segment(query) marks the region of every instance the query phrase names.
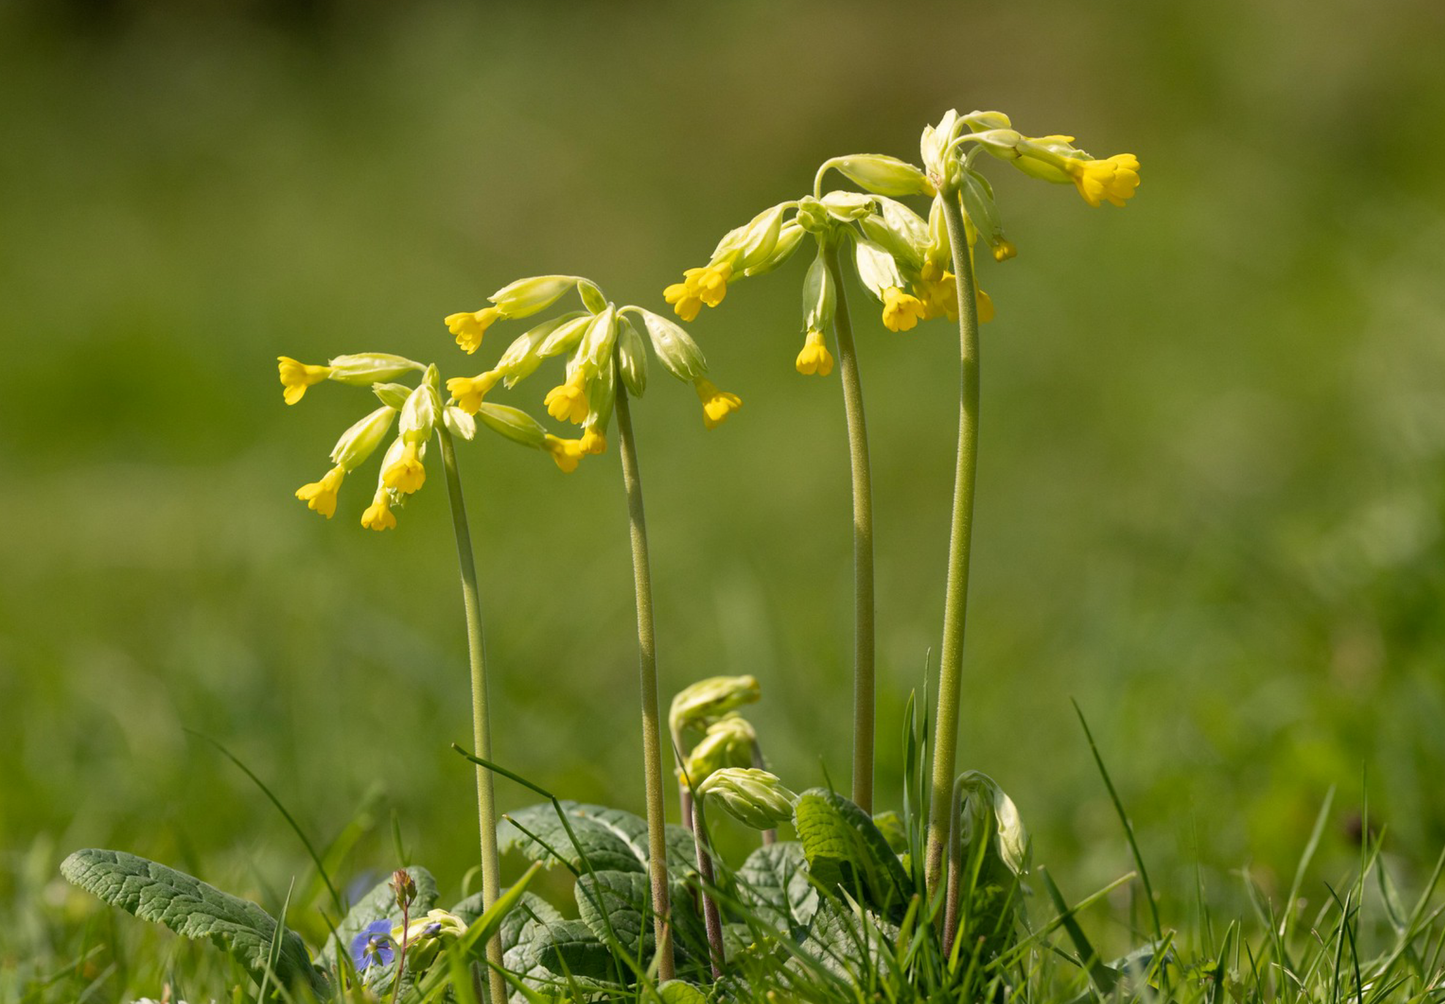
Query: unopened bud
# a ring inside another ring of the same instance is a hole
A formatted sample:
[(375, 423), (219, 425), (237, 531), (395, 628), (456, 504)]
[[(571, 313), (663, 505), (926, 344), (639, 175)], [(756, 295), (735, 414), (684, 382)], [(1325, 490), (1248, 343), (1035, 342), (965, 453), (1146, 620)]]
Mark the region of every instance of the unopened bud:
[(391, 381), (409, 372), (422, 370), (426, 368), (421, 364), (397, 355), (381, 353), (363, 353), (335, 357), (329, 361), (330, 372), (328, 378), (335, 381), (351, 385), (367, 386), (377, 382)]
[(934, 190), (924, 173), (918, 167), (891, 156), (872, 154), (859, 154), (831, 159), (825, 166), (833, 167), (868, 191), (878, 195), (891, 196), (932, 195)]
[(519, 279), (498, 290), (488, 298), (506, 317), (516, 318), (531, 315), (549, 306), (578, 284), (578, 277), (552, 275)]
[(730, 767), (743, 767), (752, 765), (752, 753), (757, 734), (749, 722), (737, 715), (729, 715), (710, 725), (705, 736), (691, 751), (680, 769), (682, 780), (692, 788), (696, 788), (716, 771)]
[(408, 909), (415, 898), (417, 891), (416, 883), (410, 874), (404, 869), (397, 869), (393, 874), (391, 881), (391, 886), (398, 908), (404, 910)]
[(637, 309), (650, 338), (655, 353), (664, 366), (677, 378), (691, 383), (706, 374), (707, 366), (700, 349), (683, 328), (665, 317), (641, 308)]
[(506, 438), (523, 445), (538, 449), (544, 448), (546, 437), (546, 429), (535, 419), (526, 412), (514, 407), (483, 401), (480, 406), (476, 416), (487, 426)]
[(758, 681), (751, 675), (737, 676), (720, 676), (705, 679), (691, 685), (678, 693), (671, 703), (669, 717), (670, 730), (675, 737), (680, 736), (684, 728), (700, 725), (746, 704), (757, 702), (761, 697)]
[(646, 388), (647, 370), (647, 361), (645, 345), (642, 336), (628, 318), (624, 317), (619, 320), (620, 328), (617, 345), (617, 353), (622, 379), (629, 393), (638, 397), (642, 396)]
[(791, 820), (798, 796), (790, 790), (773, 774), (757, 768), (725, 768), (714, 773), (697, 788), (699, 798), (710, 797), (731, 815), (746, 825), (759, 830), (768, 830)]

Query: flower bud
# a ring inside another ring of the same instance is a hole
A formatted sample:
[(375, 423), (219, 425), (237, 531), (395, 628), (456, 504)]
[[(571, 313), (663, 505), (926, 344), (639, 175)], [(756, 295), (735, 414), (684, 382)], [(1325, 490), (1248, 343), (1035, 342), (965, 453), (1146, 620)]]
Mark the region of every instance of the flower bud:
[(832, 322), (836, 306), (836, 291), (821, 248), (805, 277), (803, 288), (803, 307), (806, 331), (824, 332)]
[(981, 772), (970, 770), (960, 775), (955, 785), (964, 796), (961, 809), (962, 836), (965, 860), (977, 840), (988, 840), (990, 848), (1015, 875), (1022, 875), (1028, 871), (1029, 839), (1015, 805), (1007, 794), (989, 777)]
[(795, 220), (790, 220), (781, 226), (778, 239), (771, 253), (759, 262), (744, 269), (742, 273), (746, 278), (764, 274), (778, 268), (793, 254), (805, 233), (804, 228)]
[(707, 372), (707, 364), (698, 346), (681, 326), (660, 315), (641, 308), (636, 308), (646, 329), (657, 357), (672, 374), (681, 380), (692, 382), (702, 377)]
[(466, 932), (466, 926), (459, 917), (444, 910), (435, 909), (430, 911), (423, 917), (412, 920), (403, 932), (400, 925), (394, 926), (391, 933), (394, 942), (406, 946), (407, 952), (405, 958), (408, 969), (415, 973), (422, 972), (430, 966), (445, 943), (459, 938)]
[(743, 705), (757, 702), (761, 697), (758, 681), (751, 675), (737, 676), (721, 676), (704, 679), (687, 687), (675, 696), (670, 706), (669, 725), (673, 737), (680, 737), (685, 728), (701, 725)]
[(859, 154), (836, 158), (827, 162), (824, 166), (834, 168), (869, 192), (886, 196), (932, 195), (934, 190), (926, 175), (916, 166), (890, 156), (874, 154)]
[(339, 356), (329, 361), (330, 370), (329, 379), (349, 385), (367, 386), (373, 383), (393, 380), (409, 372), (425, 369), (421, 364), (397, 355), (381, 353), (364, 353)]
[(803, 230), (810, 233), (819, 234), (825, 233), (832, 226), (830, 217), (826, 209), (819, 200), (811, 196), (806, 196), (799, 200), (795, 216), (795, 220)]
[(417, 886), (409, 872), (404, 869), (397, 869), (393, 874), (390, 885), (395, 897), (395, 901), (399, 909), (406, 910), (414, 900), (417, 893)]
[(601, 368), (605, 362), (610, 363), (617, 334), (616, 307), (609, 304), (602, 312), (594, 315), (579, 344), (575, 361), (591, 373)]
[(542, 450), (546, 439), (546, 429), (535, 419), (526, 412), (514, 407), (483, 401), (480, 406), (476, 417), (489, 427), (506, 438), (523, 445)]
[(956, 110), (950, 109), (936, 126), (930, 125), (924, 128), (920, 141), (920, 151), (923, 167), (935, 187), (946, 178), (948, 172), (944, 160), (948, 145), (953, 141), (960, 126)]
[(347, 472), (353, 471), (371, 456), (387, 436), (397, 412), (395, 408), (383, 405), (355, 423), (340, 437), (330, 455), (332, 462)]
[(372, 385), (372, 391), (382, 403), (399, 411), (404, 407), (406, 400), (412, 392), (412, 388), (403, 384), (393, 383), (377, 383)]
[(441, 404), (436, 388), (429, 382), (422, 382), (408, 397), (401, 411), (399, 431), (403, 439), (408, 442), (422, 442), (428, 439), (435, 427), (441, 408)]
[(1006, 114), (996, 111), (974, 111), (962, 117), (962, 123), (975, 132), (994, 129), (1011, 129), (1011, 121)]
[(619, 321), (619, 332), (617, 346), (617, 356), (624, 385), (633, 396), (641, 397), (645, 391), (647, 375), (647, 361), (645, 344), (641, 335), (629, 319), (623, 316)]
[(751, 766), (753, 746), (756, 741), (756, 732), (746, 720), (733, 713), (709, 725), (706, 735), (689, 753), (679, 771), (681, 779), (692, 788), (697, 788), (713, 773), (723, 768)]
[(841, 222), (850, 222), (861, 218), (874, 211), (876, 201), (875, 197), (859, 193), (839, 190), (830, 192), (822, 197), (821, 204), (831, 217)]
[(488, 298), (505, 317), (515, 318), (529, 316), (549, 306), (578, 284), (579, 277), (552, 275), (519, 279), (501, 288)]
[(712, 774), (696, 790), (700, 798), (711, 797), (731, 815), (746, 825), (759, 830), (768, 830), (791, 820), (798, 796), (781, 783), (776, 776), (764, 770), (753, 768), (725, 768)]

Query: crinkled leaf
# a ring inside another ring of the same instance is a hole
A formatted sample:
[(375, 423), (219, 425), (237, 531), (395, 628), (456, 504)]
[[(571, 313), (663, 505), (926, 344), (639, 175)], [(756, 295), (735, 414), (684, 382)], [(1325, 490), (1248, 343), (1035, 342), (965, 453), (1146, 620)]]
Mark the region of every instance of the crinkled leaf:
[(73, 853), (60, 864), (64, 878), (102, 899), (144, 920), (161, 923), (186, 938), (207, 938), (234, 957), (258, 983), (264, 979), (268, 964), (281, 986), (304, 985), (320, 998), (331, 995), (325, 973), (313, 966), (300, 936), (282, 926), (278, 955), (270, 959), (278, 922), (255, 903), (231, 895), (193, 877), (147, 859), (119, 851), (88, 849)]
[(801, 843), (790, 841), (761, 846), (752, 852), (737, 873), (739, 896), (748, 907), (783, 930), (790, 930), (806, 926), (817, 912), (819, 896), (817, 889), (809, 882), (807, 864)]
[(834, 974), (854, 982), (860, 974), (882, 968), (885, 954), (891, 952), (891, 947), (897, 940), (899, 928), (871, 912), (862, 910), (855, 904), (844, 905), (827, 901), (816, 913), (801, 944), (801, 950)]
[(707, 1004), (708, 1000), (706, 994), (697, 986), (682, 980), (670, 980), (661, 984), (658, 988), (657, 995), (663, 1004)]
[(795, 824), (812, 877), (826, 889), (844, 892), (887, 914), (902, 910), (908, 896), (908, 878), (899, 860), (867, 813), (845, 797), (825, 789), (815, 788), (801, 794), (795, 809)]
[(574, 892), (581, 919), (598, 939), (606, 943), (614, 936), (624, 953), (635, 959), (651, 953), (653, 946), (652, 924), (647, 921), (647, 908), (652, 894), (648, 874), (636, 872), (600, 871), (585, 875), (578, 879)]
[[(516, 847), (533, 860), (551, 864), (563, 861), (580, 875), (589, 871), (584, 856), (593, 871), (646, 871), (649, 859), (646, 821), (632, 813), (604, 806), (562, 801), (561, 805), (577, 841), (575, 846), (551, 803), (540, 803), (509, 814), (518, 831), (503, 841), (503, 849)], [(668, 869), (684, 875), (692, 866), (693, 844), (691, 835), (680, 827), (667, 827)], [(522, 833), (523, 828), (537, 838)]]
[[(392, 920), (394, 924), (399, 924), (401, 916), (389, 877), (376, 885), (353, 905), (336, 930), (340, 943), (349, 951), (352, 940), (370, 924), (384, 918)], [(420, 916), (435, 907), (438, 896), (438, 888), (434, 877), (425, 867), (413, 866), (405, 869), (416, 885), (416, 897), (410, 909), (412, 916)], [(334, 964), (337, 939), (332, 939), (325, 947), (320, 958), (324, 965)]]

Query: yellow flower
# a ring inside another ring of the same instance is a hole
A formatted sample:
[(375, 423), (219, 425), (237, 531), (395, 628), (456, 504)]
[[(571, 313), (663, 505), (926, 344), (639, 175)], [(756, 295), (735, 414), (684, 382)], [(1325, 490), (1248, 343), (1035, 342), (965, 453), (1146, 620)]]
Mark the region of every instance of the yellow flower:
[(994, 319), (995, 315), (995, 309), (992, 301), (988, 294), (981, 289), (977, 289), (977, 296), (976, 300), (978, 319), (980, 323), (987, 323)]
[(480, 373), (475, 377), (459, 377), (448, 379), (446, 385), (448, 392), (455, 401), (458, 407), (469, 414), (475, 415), (479, 410), (484, 397), (501, 378), (501, 374), (497, 370)]
[(993, 246), (992, 252), (996, 262), (1002, 262), (1017, 256), (1017, 249), (1012, 243), (1006, 240), (1001, 240)]
[(683, 282), (670, 285), (664, 290), (664, 300), (674, 306), (676, 314), (684, 320), (689, 322), (695, 319), (704, 304), (710, 307), (717, 307), (726, 296), (727, 284), (733, 270), (732, 264), (725, 261), (721, 263), (685, 270)]
[(555, 387), (544, 397), (544, 404), (553, 419), (570, 421), (574, 424), (580, 424), (586, 419), (589, 409), (586, 391), (584, 385), (584, 372), (579, 366), (564, 384)]
[(378, 532), (395, 528), (397, 524), (396, 516), (390, 511), (390, 498), (385, 489), (378, 489), (373, 502), (363, 513), (361, 522), (364, 527)]
[(399, 459), (383, 472), (383, 484), (387, 487), (405, 494), (415, 493), (424, 484), (426, 475), (425, 468), (418, 456), (418, 442), (407, 442)]
[(503, 315), (499, 308), (492, 306), (473, 312), (462, 312), (448, 315), (444, 320), (451, 333), (456, 336), (457, 345), (470, 354), (477, 350), (488, 327)]
[(331, 367), (325, 366), (304, 364), (290, 357), (281, 356), (277, 358), (280, 380), (284, 388), (284, 399), (286, 404), (293, 405), (302, 399), (308, 387), (327, 379), (331, 372)]
[(317, 482), (307, 484), (296, 491), (296, 497), (301, 500), (307, 502), (308, 507), (329, 519), (334, 515), (337, 503), (337, 494), (346, 473), (341, 466), (334, 467)]
[(883, 323), (888, 329), (896, 332), (911, 330), (927, 313), (927, 309), (922, 301), (896, 287), (890, 287), (884, 291), (884, 305), (882, 315)]
[(1072, 179), (1081, 196), (1092, 206), (1098, 207), (1104, 199), (1119, 207), (1123, 207), (1127, 199), (1133, 196), (1140, 182), (1139, 173), (1140, 163), (1134, 154), (1120, 154), (1103, 161), (1095, 160), (1069, 159), (1065, 161), (1065, 168)]
[(729, 415), (741, 407), (741, 399), (735, 394), (721, 391), (711, 382), (703, 377), (694, 382), (695, 389), (703, 406), (705, 428), (712, 429), (718, 427)]
[(806, 333), (805, 345), (796, 358), (795, 366), (799, 374), (827, 376), (832, 372), (834, 360), (826, 346), (823, 333), (818, 331), (810, 331)]
[(599, 455), (606, 451), (606, 438), (602, 432), (594, 428), (586, 428), (580, 442), (580, 449), (584, 454)]
[(551, 455), (558, 468), (567, 474), (575, 471), (584, 453), (581, 440), (573, 439), (563, 439), (547, 433), (543, 446)]
[(914, 285), (916, 296), (924, 304), (923, 321), (943, 316), (953, 321), (957, 321), (957, 296), (955, 276), (930, 259), (924, 263), (919, 279)]

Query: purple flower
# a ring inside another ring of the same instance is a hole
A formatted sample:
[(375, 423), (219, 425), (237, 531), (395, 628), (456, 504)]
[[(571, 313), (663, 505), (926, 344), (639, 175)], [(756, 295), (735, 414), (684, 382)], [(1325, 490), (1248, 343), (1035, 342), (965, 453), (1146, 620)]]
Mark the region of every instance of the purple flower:
[(370, 924), (352, 940), (350, 948), (354, 964), (358, 972), (363, 971), (374, 964), (386, 965), (391, 963), (394, 957), (394, 948), (391, 937), (392, 921), (384, 918)]

